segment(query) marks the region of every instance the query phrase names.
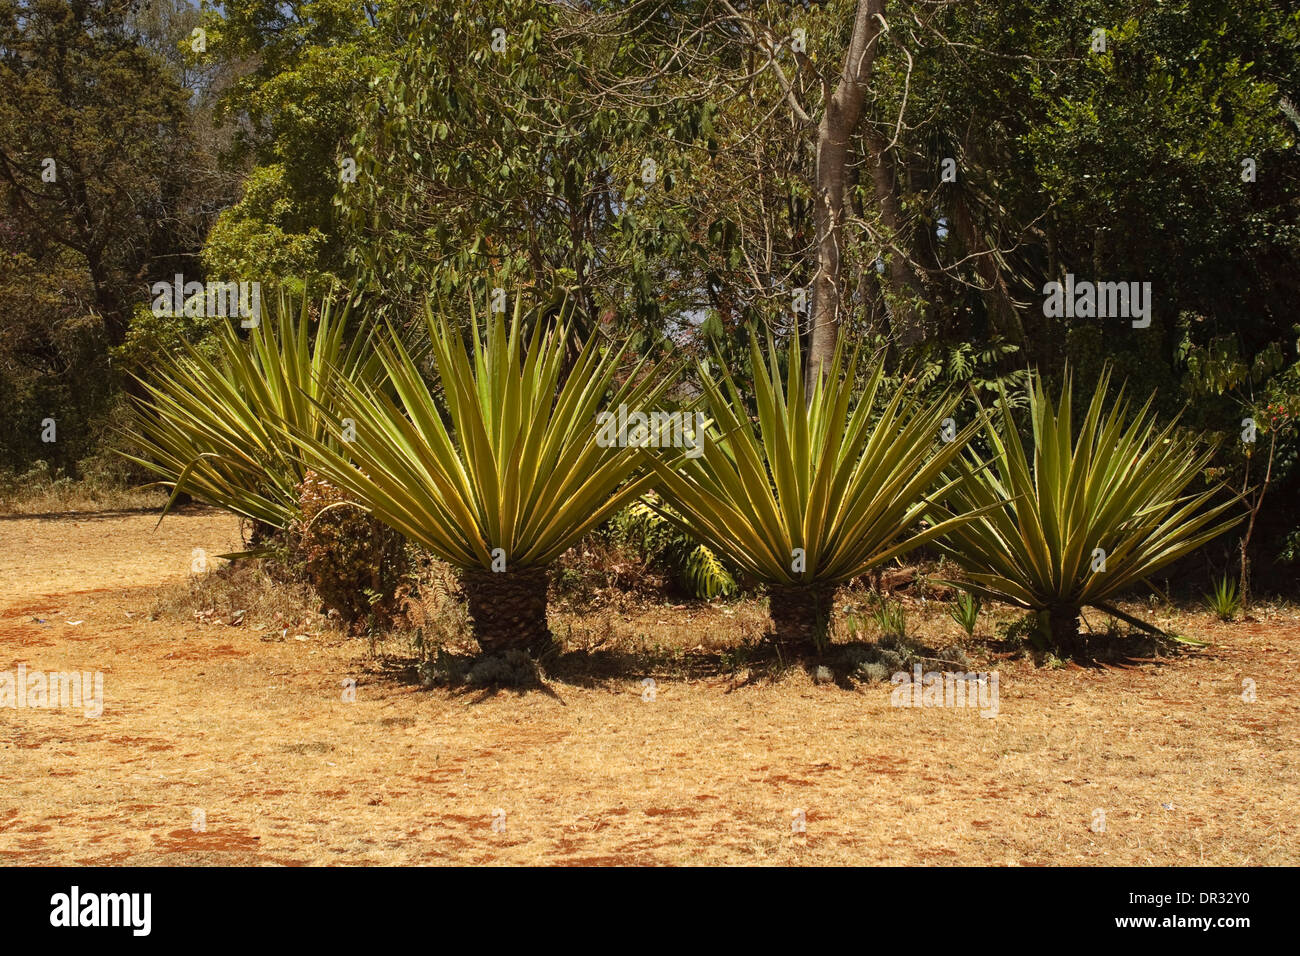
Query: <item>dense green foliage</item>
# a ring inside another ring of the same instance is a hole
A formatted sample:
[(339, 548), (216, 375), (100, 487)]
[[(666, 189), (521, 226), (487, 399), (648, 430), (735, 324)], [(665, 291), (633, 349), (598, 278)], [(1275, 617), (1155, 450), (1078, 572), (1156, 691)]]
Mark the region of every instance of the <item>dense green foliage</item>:
[(378, 339), (377, 350), (394, 396), (339, 367), (323, 378), (330, 404), (355, 420), (355, 437), (340, 446), (344, 413), (333, 413), (326, 434), (289, 423), (288, 432), (297, 438), (315, 469), (362, 502), (374, 515), (455, 567), (499, 571), (547, 566), (585, 534), (645, 490), (647, 483), (627, 449), (598, 442), (597, 416), (612, 392), (612, 404), (639, 407), (665, 390), (662, 374), (614, 385), (622, 354), (604, 349), (596, 338), (589, 340), (571, 367), (566, 368), (563, 321), (553, 330), (536, 323), (530, 340), (524, 328), (522, 299), (509, 319), (492, 312), (481, 335), (476, 318), (471, 320), (469, 349), (448, 316), (429, 307), (427, 316), (433, 363), (445, 401), (446, 418), (413, 358), (396, 338)]
[[(726, 363), (741, 403), (754, 413), (769, 356), (756, 363), (743, 334), (748, 326), (809, 346), (808, 304), (798, 301), (817, 271), (819, 135), (853, 42), (860, 0), (565, 4), (534, 0), (396, 2), (234, 0), (198, 10), (181, 0), (0, 0), (0, 468), (21, 472), (40, 459), (70, 473), (99, 456), (123, 392), (182, 361), (218, 363), (242, 337), (221, 319), (150, 312), (150, 284), (164, 278), (260, 281), (298, 293), (325, 278), (365, 290), (368, 306), (400, 331), (417, 326), (426, 295), (535, 297), (538, 323), (552, 328), (561, 296), (570, 301), (568, 363), (593, 339), (626, 345), (629, 363), (667, 351)], [(838, 240), (841, 338), (883, 356), (886, 393), (905, 380), (931, 400), (955, 385), (986, 397), (1006, 391), (1016, 426), (1027, 429), (1027, 368), (1058, 384), (1068, 362), (1078, 387), (1091, 392), (1108, 365), (1159, 415), (1220, 440), (1197, 491), (1220, 480), (1245, 493), (1257, 516), (1207, 551), (1202, 572), (1250, 558), (1261, 585), (1294, 586), (1300, 536), (1300, 327), (1294, 315), (1300, 276), (1300, 10), (1272, 0), (1110, 0), (937, 4), (880, 2), (873, 65), (845, 149), (850, 160)], [(1081, 280), (1151, 283), (1150, 323), (1044, 314), (1045, 286), (1070, 274)], [(966, 393), (953, 412), (960, 430), (978, 411)], [(246, 505), (265, 519), (285, 509)], [(702, 387), (689, 371), (683, 395)], [(270, 496), (289, 503), (291, 484)]]
[(651, 566), (669, 576), (675, 587), (694, 597), (709, 600), (736, 594), (739, 588), (734, 571), (722, 557), (706, 545), (700, 543), (661, 514), (668, 506), (660, 499), (646, 495), (654, 507), (644, 501), (634, 501), (610, 520), (607, 537), (613, 544), (630, 548), (635, 553), (644, 557)]
[(856, 352), (842, 363), (842, 348), (828, 376), (808, 386), (803, 379), (797, 340), (792, 338), (784, 380), (770, 339), (767, 360), (752, 341), (757, 428), (734, 380), (723, 373), (700, 368), (705, 411), (713, 423), (699, 457), (668, 460), (648, 454), (662, 491), (673, 509), (664, 514), (761, 582), (787, 586), (836, 585), (940, 536), (965, 518), (953, 517), (919, 530), (930, 493), (942, 493), (942, 474), (977, 428), (973, 423), (944, 441), (941, 435), (958, 402), (954, 395), (922, 400), (904, 386), (884, 394), (882, 368), (877, 363), (860, 397), (852, 389), (859, 359)]

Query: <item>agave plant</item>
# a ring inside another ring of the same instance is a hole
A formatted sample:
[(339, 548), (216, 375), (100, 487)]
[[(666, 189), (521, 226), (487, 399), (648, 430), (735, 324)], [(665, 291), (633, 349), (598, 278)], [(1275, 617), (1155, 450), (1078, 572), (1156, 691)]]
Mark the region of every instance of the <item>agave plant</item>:
[(774, 631), (781, 642), (820, 648), (826, 641), (835, 591), (841, 583), (941, 535), (967, 519), (957, 515), (923, 528), (928, 496), (934, 487), (976, 428), (974, 423), (944, 441), (944, 422), (952, 417), (961, 397), (953, 392), (925, 401), (904, 387), (882, 395), (883, 367), (876, 365), (856, 402), (852, 393), (858, 369), (857, 351), (846, 361), (841, 347), (810, 390), (805, 385), (797, 336), (791, 336), (785, 383), (770, 338), (766, 362), (751, 336), (757, 429), (731, 376), (699, 367), (704, 403), (715, 427), (699, 458), (670, 461), (651, 456), (663, 495), (673, 510), (664, 515), (768, 587)]
[(433, 360), (445, 395), (446, 419), (406, 348), (392, 336), (378, 339), (377, 351), (395, 396), (360, 379), (335, 374), (329, 381), (330, 402), (355, 422), (355, 440), (342, 445), (294, 431), (318, 470), (361, 502), (374, 516), (460, 570), (475, 635), (485, 652), (547, 644), (547, 566), (595, 526), (648, 489), (649, 481), (632, 449), (600, 440), (598, 415), (611, 392), (611, 403), (635, 408), (654, 399), (672, 383), (661, 368), (648, 370), (640, 365), (620, 384), (615, 380), (625, 352), (603, 348), (596, 337), (589, 339), (566, 370), (567, 307), (550, 330), (538, 322), (525, 349), (520, 299), (509, 323), (501, 313), (489, 318), (484, 336), (472, 309), (470, 350), (444, 313), (426, 306)]
[(1213, 580), (1213, 589), (1202, 597), (1207, 608), (1214, 612), (1221, 621), (1228, 622), (1232, 621), (1241, 608), (1242, 604), (1237, 584), (1230, 576), (1226, 574)]
[(1071, 374), (1067, 371), (1059, 399), (1054, 405), (1045, 392), (1040, 375), (1033, 378), (1031, 400), (1033, 447), (1027, 451), (1006, 400), (999, 402), (1001, 429), (990, 420), (986, 432), (992, 455), (986, 460), (975, 453), (963, 464), (973, 480), (953, 485), (945, 507), (934, 510), (936, 521), (958, 513), (979, 512), (974, 521), (954, 527), (938, 546), (966, 572), (967, 580), (952, 583), (982, 597), (1005, 602), (1040, 614), (1057, 648), (1072, 653), (1078, 648), (1080, 610), (1090, 606), (1150, 631), (1150, 626), (1116, 609), (1110, 601), (1116, 595), (1234, 526), (1242, 516), (1224, 516), (1237, 499), (1229, 493), (1217, 505), (1210, 502), (1227, 490), (1217, 486), (1186, 492), (1211, 460), (1215, 449), (1176, 429), (1176, 421), (1158, 427), (1149, 398), (1134, 415), (1121, 387), (1115, 399), (1108, 398), (1110, 372), (1105, 370), (1099, 381), (1076, 438), (1072, 423)]
[(173, 490), (164, 515), (182, 492), (252, 520), (255, 529), (285, 529), (297, 513), (297, 487), (308, 471), (302, 450), (284, 431), (283, 423), (323, 441), (330, 440), (321, 406), (325, 397), (321, 386), (326, 368), (374, 385), (383, 374), (364, 332), (347, 335), (352, 301), (325, 297), (315, 308), (306, 294), (296, 305), (281, 291), (268, 315), (261, 316), (245, 341), (229, 321), (216, 328), (216, 358), (211, 358), (191, 347), (179, 356), (162, 356), (149, 377), (140, 379), (145, 395), (138, 401), (132, 434), (141, 453), (126, 456), (161, 477), (160, 484)]
[(981, 602), (979, 597), (967, 591), (962, 591), (957, 596), (955, 600), (948, 610), (949, 616), (961, 627), (968, 637), (973, 637), (981, 609)]

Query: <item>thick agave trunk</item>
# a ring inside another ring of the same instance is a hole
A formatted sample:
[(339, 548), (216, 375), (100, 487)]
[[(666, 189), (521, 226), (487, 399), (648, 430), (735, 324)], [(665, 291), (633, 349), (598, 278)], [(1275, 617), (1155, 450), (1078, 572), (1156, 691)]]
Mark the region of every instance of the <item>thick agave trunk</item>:
[(462, 571), (460, 577), (462, 589), (465, 595), (474, 635), (484, 653), (495, 653), (514, 648), (537, 651), (545, 648), (553, 640), (547, 625), (547, 572), (545, 568), (531, 568), (498, 572), (476, 568)]
[(1081, 641), (1080, 632), (1080, 611), (1079, 607), (1057, 606), (1049, 609), (1050, 640), (1057, 650), (1063, 654), (1072, 656), (1080, 650)]
[(770, 612), (775, 638), (780, 643), (803, 652), (820, 652), (828, 641), (836, 588), (825, 586), (793, 586), (771, 585), (769, 589)]

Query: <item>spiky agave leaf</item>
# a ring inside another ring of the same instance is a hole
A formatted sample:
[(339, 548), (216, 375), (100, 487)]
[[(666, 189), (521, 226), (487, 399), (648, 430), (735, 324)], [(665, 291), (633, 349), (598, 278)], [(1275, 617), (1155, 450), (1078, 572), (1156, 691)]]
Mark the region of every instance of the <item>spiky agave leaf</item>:
[(1044, 391), (1041, 375), (1034, 375), (1031, 393), (1033, 447), (1027, 450), (1018, 433), (1012, 410), (1003, 398), (985, 431), (992, 455), (986, 460), (973, 452), (960, 466), (972, 479), (955, 484), (934, 514), (937, 521), (955, 513), (981, 512), (975, 520), (953, 528), (937, 545), (966, 572), (967, 580), (953, 583), (978, 595), (1035, 611), (1093, 606), (1120, 617), (1105, 601), (1233, 527), (1242, 516), (1223, 517), (1238, 499), (1232, 493), (1213, 507), (1206, 507), (1226, 489), (1216, 485), (1194, 494), (1186, 491), (1214, 457), (1214, 447), (1176, 429), (1177, 421), (1158, 427), (1149, 398), (1134, 415), (1122, 387), (1113, 401), (1108, 398), (1110, 371), (1106, 369), (1099, 380), (1077, 438), (1072, 425), (1072, 381), (1068, 371), (1056, 406)]
[[(855, 402), (852, 388), (859, 364), (856, 350), (845, 365), (842, 345), (809, 394), (804, 381), (797, 337), (791, 337), (785, 387), (770, 337), (766, 362), (752, 336), (751, 353), (758, 415), (757, 430), (730, 375), (713, 376), (705, 366), (699, 368), (706, 410), (715, 424), (699, 458), (649, 456), (659, 478), (660, 490), (672, 508), (663, 514), (760, 581), (783, 587), (832, 587), (941, 535), (968, 518), (957, 514), (926, 528), (919, 527), (929, 507), (927, 495), (948, 490), (935, 485), (978, 425), (972, 422), (948, 443), (939, 437), (945, 420), (955, 413), (960, 395), (950, 392), (933, 401), (923, 401), (903, 387), (888, 396), (881, 395), (883, 368), (877, 364), (868, 377), (865, 391)], [(804, 571), (794, 571), (796, 549), (803, 549)]]
[(274, 528), (285, 528), (297, 512), (296, 488), (308, 470), (300, 447), (287, 436), (280, 423), (288, 422), (301, 431), (327, 441), (326, 420), (321, 411), (325, 370), (375, 384), (383, 373), (369, 345), (369, 334), (363, 329), (348, 334), (352, 297), (320, 299), (317, 319), (312, 316), (313, 301), (306, 293), (296, 305), (280, 290), (268, 315), (263, 315), (244, 341), (230, 321), (217, 325), (215, 359), (190, 346), (179, 356), (160, 356), (158, 367), (139, 379), (146, 395), (137, 401), (132, 436), (141, 452), (125, 456), (161, 477), (160, 484), (173, 490), (164, 515), (181, 492)]
[(356, 440), (344, 446), (294, 431), (316, 468), (351, 493), (379, 518), (449, 563), (463, 569), (491, 569), (497, 556), (513, 571), (546, 566), (616, 510), (645, 491), (650, 483), (632, 449), (599, 443), (598, 414), (607, 403), (637, 408), (654, 401), (672, 382), (662, 365), (646, 374), (641, 365), (619, 385), (615, 380), (624, 353), (603, 348), (598, 338), (589, 338), (569, 370), (565, 369), (567, 307), (549, 332), (538, 322), (530, 342), (523, 342), (521, 298), (509, 323), (501, 313), (488, 318), (485, 336), (472, 312), (470, 350), (445, 314), (426, 306), (434, 363), (446, 397), (446, 421), (407, 350), (393, 336), (381, 336), (376, 349), (396, 395), (344, 376), (330, 377), (330, 403), (356, 422)]

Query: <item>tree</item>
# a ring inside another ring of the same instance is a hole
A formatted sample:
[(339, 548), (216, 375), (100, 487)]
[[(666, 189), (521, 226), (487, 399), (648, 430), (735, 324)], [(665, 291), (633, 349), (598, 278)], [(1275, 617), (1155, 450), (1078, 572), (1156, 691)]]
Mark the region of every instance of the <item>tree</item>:
[(665, 139), (693, 139), (700, 134), (700, 110), (649, 110), (588, 96), (595, 75), (616, 72), (624, 50), (600, 37), (574, 35), (572, 10), (539, 0), (506, 0), (469, 7), (451, 2), (394, 4), (381, 14), (378, 46), (386, 63), (357, 109), (361, 119), (349, 153), (357, 160), (355, 179), (339, 187), (351, 267), (363, 280), (383, 288), (397, 308), (409, 313), (429, 289), (455, 295), (469, 283), (482, 302), (494, 287), (512, 296), (527, 286), (539, 286), (539, 298), (561, 291), (574, 302), (574, 341), (586, 338), (597, 324), (618, 315), (621, 331), (659, 332), (665, 315), (694, 304), (671, 272), (671, 263), (688, 239), (688, 227), (663, 198), (680, 178), (658, 144)]
[(378, 4), (325, 0), (289, 5), (269, 0), (234, 0), (205, 9), (206, 49), (193, 60), (222, 73), (215, 118), (229, 134), (221, 150), (224, 165), (244, 172), (243, 194), (217, 219), (204, 252), (204, 263), (211, 271), (265, 281), (306, 280), (342, 273), (346, 251), (335, 207), (349, 141), (356, 128), (356, 106), (382, 65), (375, 46)]
[(126, 336), (131, 300), (145, 289), (150, 273), (171, 267), (160, 258), (176, 250), (173, 215), (184, 191), (189, 154), (186, 127), (186, 94), (160, 59), (140, 45), (126, 18), (132, 5), (126, 0), (0, 0), (0, 85), (7, 93), (0, 101), (0, 199), (27, 240), (43, 246), (60, 246), (76, 253), (88, 271), (93, 292), (92, 305), (102, 321), (109, 345), (120, 345)]
[[(718, 0), (667, 7), (647, 0), (638, 4), (597, 4), (590, 21), (639, 42), (657, 41), (666, 53), (645, 57), (647, 68), (635, 79), (610, 75), (601, 89), (655, 107), (681, 96), (727, 104), (747, 100), (743, 112), (720, 107), (715, 128), (720, 152), (738, 149), (752, 141), (794, 136), (805, 142), (791, 199), (806, 203), (814, 226), (804, 245), (810, 289), (806, 326), (808, 375), (816, 375), (831, 354), (855, 302), (885, 318), (897, 346), (917, 345), (925, 336), (914, 223), (906, 212), (895, 165), (897, 143), (905, 130), (901, 114), (885, 126), (877, 80), (906, 84), (911, 73), (878, 75), (886, 40), (893, 32), (887, 0), (836, 0), (803, 8), (769, 2), (746, 3)], [(945, 5), (915, 5), (896, 15), (916, 24), (915, 34), (923, 33)], [(769, 242), (771, 234), (745, 236), (743, 242), (758, 245)], [(695, 194), (697, 177), (687, 177), (685, 193)], [(749, 188), (732, 178), (729, 188)], [(679, 81), (672, 86), (661, 81), (666, 75)], [(755, 275), (756, 290), (768, 283)], [(795, 289), (781, 289), (787, 301)], [(712, 180), (712, 169), (698, 178)], [(790, 279), (802, 270), (787, 270)]]

